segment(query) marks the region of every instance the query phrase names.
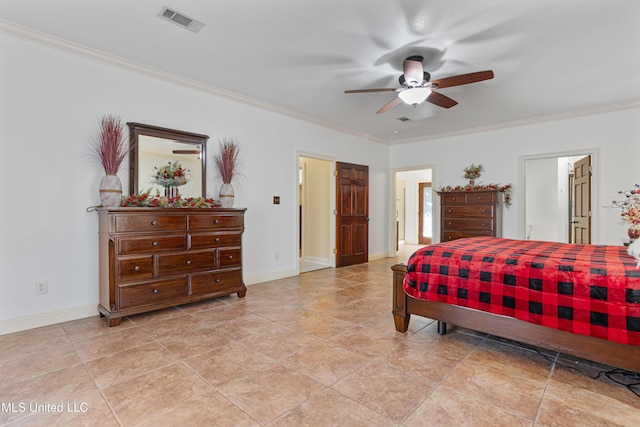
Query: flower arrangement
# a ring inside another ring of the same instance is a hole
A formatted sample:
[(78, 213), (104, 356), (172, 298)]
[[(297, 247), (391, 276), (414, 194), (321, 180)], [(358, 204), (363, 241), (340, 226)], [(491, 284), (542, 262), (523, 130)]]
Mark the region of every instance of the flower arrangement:
[(238, 161), (239, 151), (239, 146), (237, 141), (232, 138), (223, 138), (220, 142), (220, 149), (219, 153), (214, 155), (214, 161), (218, 169), (221, 178), (224, 184), (228, 184), (231, 183), (232, 179), (238, 175), (239, 169)]
[(177, 160), (173, 162), (168, 162), (168, 164), (162, 167), (154, 167), (154, 174), (152, 175), (153, 181), (151, 182), (166, 188), (184, 185), (189, 181), (186, 175), (189, 171), (188, 169), (183, 169), (182, 165)]
[(484, 170), (482, 164), (477, 165), (471, 164), (472, 165), (464, 169), (465, 174), (464, 178), (472, 180), (479, 178)]
[(501, 184), (476, 185), (468, 184), (469, 185), (452, 187), (450, 186), (442, 187), (439, 191), (454, 192), (483, 191), (491, 190), (499, 192), (503, 194), (504, 199), (504, 203), (507, 207), (511, 205), (511, 198), (512, 184), (501, 185)]
[(621, 208), (621, 218), (624, 223), (628, 224), (630, 230), (640, 231), (640, 184), (635, 184), (634, 188), (630, 190), (624, 190), (618, 191), (618, 194), (622, 194), (626, 197), (621, 200), (613, 200), (611, 205), (606, 206), (604, 207)]
[(179, 197), (171, 198), (157, 194), (154, 196), (149, 195), (151, 190), (147, 190), (147, 191), (126, 197), (122, 198), (121, 206), (126, 207), (156, 207), (179, 208), (212, 208), (219, 207), (220, 203), (211, 198), (195, 197), (183, 198)]
[(100, 131), (95, 138), (95, 142), (93, 146), (93, 154), (102, 166), (107, 175), (116, 175), (121, 165), (128, 153), (128, 145), (123, 135), (123, 125), (119, 117), (113, 114), (106, 114), (100, 121)]

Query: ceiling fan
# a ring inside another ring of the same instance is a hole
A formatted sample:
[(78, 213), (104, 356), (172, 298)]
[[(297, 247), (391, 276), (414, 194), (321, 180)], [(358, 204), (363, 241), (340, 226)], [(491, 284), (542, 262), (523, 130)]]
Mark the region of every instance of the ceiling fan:
[(425, 100), (443, 108), (450, 108), (456, 105), (456, 101), (434, 90), (492, 79), (495, 74), (490, 70), (452, 76), (430, 81), (430, 74), (423, 70), (422, 62), (424, 58), (418, 55), (414, 55), (406, 58), (403, 63), (403, 74), (399, 78), (400, 88), (394, 88), (360, 89), (354, 90), (346, 90), (345, 93), (391, 92), (397, 92), (398, 96), (386, 104), (376, 112), (378, 114), (386, 112), (403, 102), (410, 105), (416, 105), (425, 101)]

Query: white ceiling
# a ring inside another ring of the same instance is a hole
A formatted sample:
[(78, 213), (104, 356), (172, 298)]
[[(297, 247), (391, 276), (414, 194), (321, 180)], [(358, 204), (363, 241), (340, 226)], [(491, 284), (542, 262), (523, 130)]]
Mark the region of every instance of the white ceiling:
[[(40, 40), (49, 39), (38, 33), (55, 36), (55, 43), (70, 48), (63, 40), (86, 47), (83, 52), (103, 53), (160, 70), (222, 94), (377, 141), (394, 144), (544, 119), (640, 104), (640, 0), (282, 0), (3, 0), (0, 10), (0, 31)], [(449, 110), (425, 103), (415, 107), (403, 105), (379, 116), (375, 112), (396, 95), (392, 93), (343, 94), (346, 89), (397, 87), (403, 60), (410, 55), (424, 55), (424, 67), (434, 79), (489, 69), (496, 73), (493, 80), (440, 90), (460, 103)], [(157, 17), (163, 5), (207, 24), (197, 35)], [(397, 119), (404, 116), (412, 120), (403, 122)]]

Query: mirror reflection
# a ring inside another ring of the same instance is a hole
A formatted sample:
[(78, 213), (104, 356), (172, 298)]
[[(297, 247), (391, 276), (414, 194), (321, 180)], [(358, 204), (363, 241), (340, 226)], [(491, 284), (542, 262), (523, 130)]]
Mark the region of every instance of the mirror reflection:
[(151, 194), (163, 193), (164, 188), (157, 183), (153, 183), (155, 174), (155, 169), (176, 161), (181, 165), (186, 172), (187, 183), (179, 187), (179, 193), (184, 197), (197, 197), (201, 195), (202, 187), (201, 150), (191, 145), (167, 139), (154, 137), (146, 135), (140, 135), (138, 143), (139, 156), (138, 161), (139, 186), (142, 191), (151, 188)]
[(130, 162), (130, 194), (136, 194), (150, 189), (152, 194), (163, 194), (165, 189), (159, 184), (153, 182), (156, 170), (177, 161), (186, 172), (187, 183), (178, 187), (179, 194), (185, 198), (206, 196), (206, 179), (205, 175), (206, 167), (206, 142), (209, 136), (137, 123), (128, 123), (130, 130), (131, 155)]

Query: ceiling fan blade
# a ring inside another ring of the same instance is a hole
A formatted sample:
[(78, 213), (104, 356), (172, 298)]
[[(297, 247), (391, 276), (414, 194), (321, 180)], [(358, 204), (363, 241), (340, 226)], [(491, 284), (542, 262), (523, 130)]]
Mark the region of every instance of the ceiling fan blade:
[(392, 92), (398, 90), (397, 88), (376, 88), (372, 89), (367, 89), (349, 90), (345, 90), (344, 93), (359, 93), (380, 92)]
[(386, 104), (375, 113), (378, 114), (384, 113), (390, 110), (395, 107), (403, 101), (398, 97), (397, 97), (392, 100)]
[(434, 87), (440, 89), (448, 87), (457, 86), (491, 79), (495, 76), (492, 70), (476, 72), (454, 76), (444, 78), (435, 80), (431, 82), (433, 88)]
[(446, 96), (432, 90), (430, 94), (427, 98), (426, 101), (430, 102), (438, 106), (445, 108), (450, 108), (458, 104), (456, 101)]

